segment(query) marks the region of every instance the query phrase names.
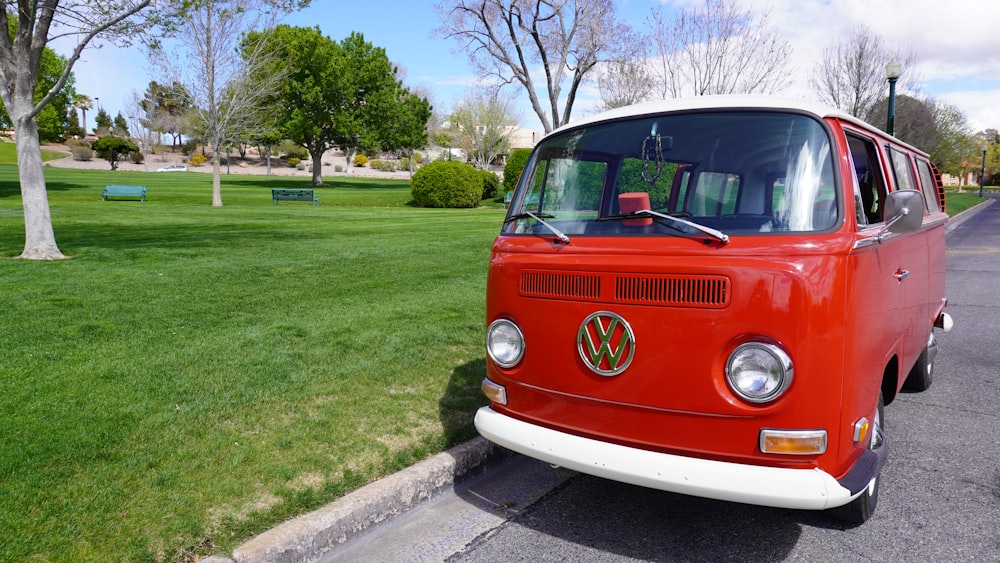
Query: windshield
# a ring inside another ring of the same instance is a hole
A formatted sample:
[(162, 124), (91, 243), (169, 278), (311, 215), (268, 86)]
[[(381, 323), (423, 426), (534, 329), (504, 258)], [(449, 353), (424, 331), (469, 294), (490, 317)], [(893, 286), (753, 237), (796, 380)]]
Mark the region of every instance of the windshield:
[(586, 235), (666, 234), (704, 237), (707, 231), (723, 243), (727, 235), (831, 230), (838, 222), (838, 208), (829, 138), (821, 123), (804, 115), (773, 112), (716, 112), (645, 116), (632, 119), (597, 123), (548, 138), (537, 147), (527, 165), (504, 227), (504, 233)]

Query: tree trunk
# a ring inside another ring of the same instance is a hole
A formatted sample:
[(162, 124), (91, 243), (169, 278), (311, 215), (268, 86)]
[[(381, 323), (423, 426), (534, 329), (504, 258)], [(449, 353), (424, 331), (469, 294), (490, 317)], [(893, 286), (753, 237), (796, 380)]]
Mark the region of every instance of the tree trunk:
[(213, 175), (212, 182), (212, 207), (223, 207), (221, 189), (221, 183), (220, 164), (217, 151), (216, 150), (212, 158)]
[(318, 152), (310, 150), (310, 155), (313, 163), (312, 166), (312, 186), (318, 187), (323, 185), (322, 172), (322, 159), (324, 151), (321, 150)]
[(35, 119), (14, 119), (19, 174), (25, 223), (25, 247), (19, 258), (37, 260), (54, 260), (67, 258), (59, 249), (55, 240), (47, 194), (37, 126)]

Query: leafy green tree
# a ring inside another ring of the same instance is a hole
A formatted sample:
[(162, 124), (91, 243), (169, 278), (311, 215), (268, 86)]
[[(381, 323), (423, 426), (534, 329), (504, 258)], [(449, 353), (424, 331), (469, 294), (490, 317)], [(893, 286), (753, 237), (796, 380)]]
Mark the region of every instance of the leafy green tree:
[(413, 173), (413, 152), (426, 146), (428, 142), (427, 125), (432, 113), (431, 105), (427, 99), (403, 88), (398, 88), (393, 91), (387, 89), (386, 104), (383, 116), (385, 116), (380, 125), (381, 148), (386, 151), (398, 151), (404, 153), (409, 163), (409, 171)]
[[(74, 76), (70, 74), (61, 88), (46, 107), (41, 110), (36, 118), (40, 142), (51, 142), (61, 140), (65, 138), (69, 124), (67, 120), (68, 110), (71, 106), (76, 96), (74, 89)], [(67, 64), (66, 58), (56, 54), (52, 49), (46, 48), (42, 50), (33, 101), (40, 101), (55, 86)], [(0, 105), (0, 126), (12, 128), (13, 124), (4, 106)], [(16, 28), (16, 21), (11, 18), (8, 22), (8, 28), (12, 38)]]
[[(355, 33), (338, 43), (323, 35), (318, 28), (303, 28), (280, 25), (268, 35), (250, 34), (243, 48), (250, 49), (265, 40), (276, 62), (267, 72), (274, 73), (286, 68), (289, 73), (280, 92), (274, 97), (273, 105), (277, 107), (281, 128), (287, 137), (308, 150), (314, 163), (320, 162), (324, 153), (337, 145), (347, 153), (349, 167), (357, 151), (391, 148), (400, 148), (419, 143), (419, 133), (411, 134), (415, 126), (386, 124), (401, 115), (410, 124), (418, 122), (424, 113), (424, 105), (410, 97), (395, 78), (396, 70), (389, 61), (384, 50), (365, 41), (363, 35)], [(322, 166), (313, 166), (312, 185), (322, 185)]]
[(98, 156), (110, 162), (111, 170), (117, 170), (119, 163), (133, 153), (139, 150), (137, 146), (129, 140), (109, 135), (100, 138), (92, 143), (91, 147)]
[(129, 137), (130, 135), (128, 123), (124, 116), (119, 112), (113, 120), (112, 133), (113, 135), (121, 137)]
[(70, 137), (84, 137), (84, 132), (82, 127), (75, 106), (68, 109), (67, 120), (67, 124), (66, 135)]
[(113, 123), (111, 116), (102, 108), (100, 108), (95, 118), (95, 125), (94, 132), (99, 136), (103, 136), (111, 134)]
[(938, 166), (941, 172), (957, 176), (961, 174), (969, 155), (979, 150), (980, 144), (966, 120), (965, 116), (958, 108), (942, 102), (935, 102), (933, 106), (934, 120), (937, 125), (939, 135), (937, 144), (929, 151), (933, 162)]

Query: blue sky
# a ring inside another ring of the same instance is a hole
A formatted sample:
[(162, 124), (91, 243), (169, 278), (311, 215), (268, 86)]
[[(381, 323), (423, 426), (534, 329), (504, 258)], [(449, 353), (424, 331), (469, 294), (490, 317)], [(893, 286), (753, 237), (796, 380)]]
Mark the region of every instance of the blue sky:
[[(792, 81), (784, 94), (808, 98), (808, 72), (822, 55), (823, 48), (848, 35), (855, 24), (862, 21), (883, 37), (889, 47), (916, 52), (917, 66), (907, 70), (917, 77), (920, 91), (960, 108), (974, 129), (1000, 128), (1000, 34), (996, 30), (1000, 17), (1000, 3), (995, 0), (816, 0), (733, 0), (758, 10), (765, 6), (770, 9), (769, 19), (793, 46)], [(390, 60), (405, 69), (405, 84), (429, 90), (436, 109), (444, 113), (474, 85), (477, 79), (464, 54), (456, 53), (457, 41), (437, 37), (431, 32), (440, 25), (434, 1), (372, 0), (349, 3), (338, 0), (313, 0), (309, 8), (287, 17), (283, 22), (297, 26), (318, 26), (324, 34), (338, 41), (355, 31), (363, 33), (367, 41), (385, 49)], [(150, 80), (157, 78), (140, 48), (124, 49), (108, 46), (87, 50), (74, 69), (78, 92), (94, 97), (113, 116), (124, 109), (133, 91), (141, 95)], [(646, 31), (646, 18), (658, 0), (627, 0), (617, 2), (618, 12), (636, 28)], [(582, 89), (573, 115), (578, 118), (593, 112), (598, 98), (594, 86)], [(539, 121), (521, 95), (521, 125), (541, 129)], [(704, 1), (700, 0), (665, 0), (668, 9)], [(93, 113), (88, 112), (88, 120), (93, 128)]]

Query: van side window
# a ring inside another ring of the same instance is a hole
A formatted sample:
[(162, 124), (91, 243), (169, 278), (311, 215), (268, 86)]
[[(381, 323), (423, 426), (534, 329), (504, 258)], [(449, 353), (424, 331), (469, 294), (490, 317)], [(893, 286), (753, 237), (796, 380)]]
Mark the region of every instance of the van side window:
[(901, 189), (919, 190), (914, 177), (909, 155), (901, 150), (889, 147), (889, 153), (891, 157), (893, 171), (895, 176), (897, 189)]
[(934, 175), (931, 170), (929, 161), (917, 158), (916, 161), (920, 184), (925, 198), (927, 209), (930, 213), (936, 213), (941, 211), (937, 190), (937, 184), (934, 179)]
[(858, 181), (858, 187), (861, 207), (857, 214), (861, 224), (875, 224), (883, 221), (882, 211), (886, 195), (885, 184), (876, 145), (871, 139), (848, 133), (847, 138), (855, 173)]

